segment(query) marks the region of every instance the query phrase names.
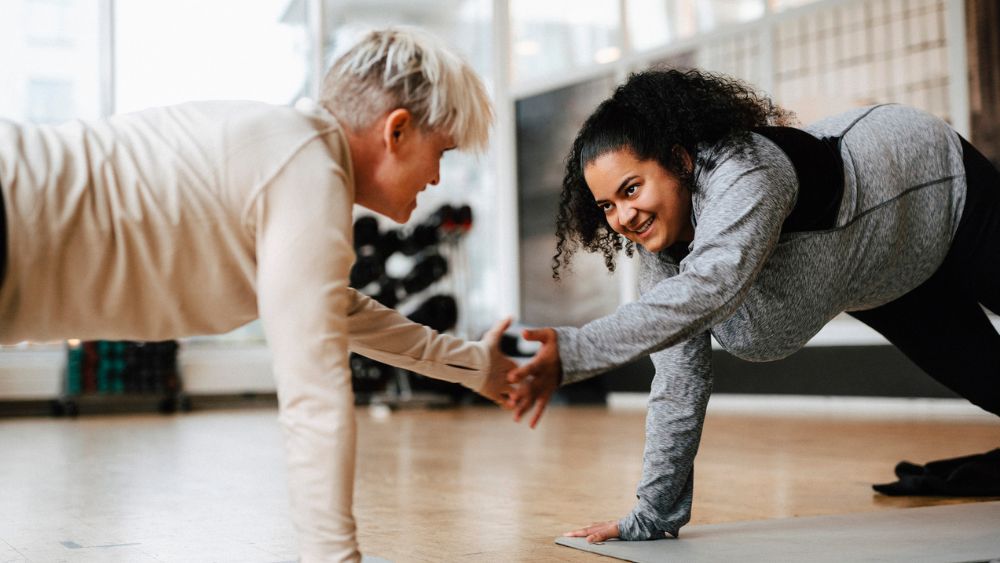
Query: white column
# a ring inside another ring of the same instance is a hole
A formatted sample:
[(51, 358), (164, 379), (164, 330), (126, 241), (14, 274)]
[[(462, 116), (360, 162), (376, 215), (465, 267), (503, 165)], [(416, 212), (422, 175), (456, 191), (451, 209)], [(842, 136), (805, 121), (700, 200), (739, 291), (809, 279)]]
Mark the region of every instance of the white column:
[(318, 100), (323, 79), (325, 75), (326, 26), (324, 0), (308, 0), (307, 27), (313, 49), (311, 55), (311, 66), (310, 95), (314, 100)]
[(98, 39), (99, 43), (98, 52), (99, 90), (100, 114), (104, 116), (112, 115), (116, 111), (115, 90), (115, 75), (116, 75), (114, 50), (115, 46), (115, 28), (114, 23), (115, 13), (115, 0), (100, 0), (98, 7), (99, 12), (98, 19)]
[(498, 292), (496, 299), (496, 312), (500, 315), (520, 316), (520, 283), (518, 209), (516, 163), (516, 118), (514, 100), (511, 94), (511, 40), (510, 17), (508, 0), (493, 0), (493, 80), (496, 115), (495, 143), (496, 151), (496, 238), (493, 251), (499, 267)]
[(966, 9), (964, 0), (945, 0), (946, 10), (946, 21), (949, 74), (949, 111), (953, 128), (965, 138), (969, 138), (971, 129), (969, 93), (966, 19), (965, 13)]

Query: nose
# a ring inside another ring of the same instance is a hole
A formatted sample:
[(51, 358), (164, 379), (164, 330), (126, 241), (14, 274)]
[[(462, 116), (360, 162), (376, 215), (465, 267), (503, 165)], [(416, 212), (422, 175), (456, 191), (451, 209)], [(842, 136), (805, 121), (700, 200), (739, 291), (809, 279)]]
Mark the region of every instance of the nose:
[(434, 169), (433, 175), (429, 183), (431, 185), (435, 186), (439, 184), (440, 180), (440, 160), (438, 160)]
[(618, 220), (620, 225), (625, 228), (630, 228), (637, 215), (637, 211), (629, 205), (623, 203), (618, 206)]

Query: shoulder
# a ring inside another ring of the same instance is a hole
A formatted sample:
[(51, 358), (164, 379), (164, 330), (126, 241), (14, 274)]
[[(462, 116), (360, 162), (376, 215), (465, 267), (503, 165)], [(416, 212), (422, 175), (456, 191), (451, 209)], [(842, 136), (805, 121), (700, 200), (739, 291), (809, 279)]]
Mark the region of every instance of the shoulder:
[(790, 159), (775, 143), (761, 135), (752, 132), (742, 139), (722, 141), (713, 145), (699, 148), (696, 160), (694, 174), (695, 192), (703, 198), (708, 197), (737, 183), (757, 185), (764, 187), (785, 187), (794, 191), (798, 187), (794, 168)]

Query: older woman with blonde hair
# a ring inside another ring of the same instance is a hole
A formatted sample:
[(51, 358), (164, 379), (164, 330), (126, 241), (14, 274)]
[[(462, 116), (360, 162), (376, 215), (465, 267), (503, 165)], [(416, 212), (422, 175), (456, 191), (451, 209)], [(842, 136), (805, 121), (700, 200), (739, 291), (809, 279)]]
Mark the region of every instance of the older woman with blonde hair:
[(4, 272), (0, 294), (0, 342), (86, 338), (157, 340), (225, 332), (260, 316), (273, 354), (282, 425), (286, 434), (292, 513), (303, 561), (359, 561), (352, 510), (355, 428), (349, 350), (436, 378), (459, 382), (498, 402), (509, 389), (502, 376), (514, 365), (496, 348), (501, 322), (482, 343), (469, 343), (414, 323), (347, 287), (352, 261), (352, 208), (355, 203), (402, 223), (410, 217), (420, 191), (439, 182), (439, 162), (446, 150), (484, 148), (493, 115), (483, 84), (464, 61), (431, 36), (417, 30), (400, 28), (371, 32), (333, 64), (325, 80), (319, 106), (307, 112), (255, 102), (196, 102), (56, 126), (37, 126), (0, 120), (0, 183), (2, 187)]

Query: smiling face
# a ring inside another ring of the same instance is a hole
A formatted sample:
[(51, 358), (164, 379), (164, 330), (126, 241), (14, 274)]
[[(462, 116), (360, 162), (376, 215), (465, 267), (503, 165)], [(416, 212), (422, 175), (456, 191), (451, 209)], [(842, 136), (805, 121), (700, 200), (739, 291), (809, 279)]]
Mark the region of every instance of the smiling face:
[(424, 130), (416, 124), (409, 111), (400, 108), (391, 112), (380, 122), (359, 134), (348, 133), (356, 179), (355, 202), (400, 223), (407, 222), (417, 204), (417, 196), (429, 185), (437, 185), (440, 180), (440, 161), (446, 152), (455, 148), (455, 143), (451, 136), (442, 132)]
[(417, 195), (431, 185), (437, 185), (440, 180), (440, 162), (446, 152), (455, 148), (454, 143), (448, 135), (435, 132), (425, 132), (418, 129), (414, 129), (408, 142), (400, 143), (398, 151), (391, 155), (386, 164), (386, 175), (385, 180), (389, 188), (383, 191), (386, 195), (380, 205), (383, 209), (382, 213), (400, 223), (407, 221), (417, 205)]
[[(611, 229), (653, 253), (659, 252), (679, 241), (693, 241), (694, 229), (691, 220), (691, 192), (678, 177), (654, 160), (639, 160), (629, 148), (606, 152), (584, 167), (584, 177)], [(685, 152), (686, 162), (690, 166), (690, 159)]]

